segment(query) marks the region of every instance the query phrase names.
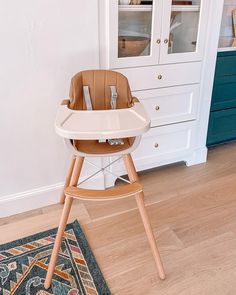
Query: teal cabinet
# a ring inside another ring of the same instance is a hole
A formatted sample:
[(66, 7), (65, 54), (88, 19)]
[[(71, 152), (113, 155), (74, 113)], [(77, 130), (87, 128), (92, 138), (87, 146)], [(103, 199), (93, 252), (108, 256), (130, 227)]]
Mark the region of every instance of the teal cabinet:
[(226, 109), (234, 107), (236, 107), (236, 75), (234, 76), (226, 76), (221, 78), (217, 78), (217, 80), (214, 85), (213, 92), (212, 100), (211, 111), (217, 111)]
[(224, 52), (218, 53), (215, 75), (214, 85), (213, 89), (211, 109), (209, 123), (207, 142), (207, 146), (213, 145), (236, 139), (236, 51), (231, 51), (229, 52)]
[(231, 108), (233, 109), (228, 109), (219, 111), (215, 111), (210, 113), (210, 118), (208, 132), (208, 146), (211, 145), (218, 143), (222, 143), (231, 140), (236, 139), (236, 108)]
[(219, 77), (232, 75), (236, 75), (236, 51), (226, 51), (224, 52), (219, 52), (217, 56), (217, 62), (216, 66), (215, 75), (216, 78)]

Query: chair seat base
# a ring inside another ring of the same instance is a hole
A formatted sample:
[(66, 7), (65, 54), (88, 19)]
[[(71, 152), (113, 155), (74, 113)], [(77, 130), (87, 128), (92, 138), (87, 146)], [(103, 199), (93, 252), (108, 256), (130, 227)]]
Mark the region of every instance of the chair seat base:
[(124, 185), (104, 190), (98, 190), (84, 189), (72, 186), (67, 187), (64, 192), (66, 196), (84, 200), (98, 201), (119, 199), (131, 196), (139, 193), (143, 190), (142, 186), (139, 182), (135, 182), (133, 183)]

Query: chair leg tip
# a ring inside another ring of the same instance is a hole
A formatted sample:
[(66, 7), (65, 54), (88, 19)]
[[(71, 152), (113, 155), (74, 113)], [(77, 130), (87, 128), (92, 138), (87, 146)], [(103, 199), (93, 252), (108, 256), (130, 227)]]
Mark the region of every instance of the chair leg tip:
[(160, 274), (159, 276), (161, 280), (165, 280), (166, 279), (166, 275), (163, 273), (164, 274)]
[(50, 288), (52, 283), (52, 281), (45, 280), (44, 285), (44, 287), (46, 290)]
[(44, 285), (44, 287), (46, 290), (50, 288), (51, 284), (52, 283), (45, 282)]

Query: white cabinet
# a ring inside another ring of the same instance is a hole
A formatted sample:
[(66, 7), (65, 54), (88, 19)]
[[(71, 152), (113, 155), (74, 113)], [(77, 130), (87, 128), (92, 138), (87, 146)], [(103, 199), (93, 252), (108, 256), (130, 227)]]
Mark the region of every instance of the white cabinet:
[[(138, 5), (120, 5), (118, 0), (99, 0), (100, 60), (100, 67), (104, 69), (113, 69), (122, 73), (128, 78), (133, 95), (142, 101), (151, 118), (151, 130), (143, 136), (139, 147), (133, 154), (134, 160), (138, 170), (147, 169), (184, 160), (188, 165), (197, 164), (206, 161), (207, 152), (206, 145), (206, 139), (213, 81), (221, 16), (223, 7), (223, 0), (191, 0), (187, 1), (177, 0), (144, 0)], [(113, 171), (122, 175), (125, 171), (121, 162), (117, 162), (113, 167)]]
[(193, 3), (190, 5), (175, 5), (179, 1), (169, 0), (158, 0), (148, 1), (149, 5), (145, 5), (145, 0), (143, 5), (119, 5), (118, 0), (102, 0), (100, 3), (100, 34), (102, 47), (101, 60), (102, 67), (119, 68), (143, 66), (194, 61), (201, 61), (203, 56), (204, 46), (206, 35), (206, 28), (209, 11), (210, 0), (202, 0), (184, 1)]

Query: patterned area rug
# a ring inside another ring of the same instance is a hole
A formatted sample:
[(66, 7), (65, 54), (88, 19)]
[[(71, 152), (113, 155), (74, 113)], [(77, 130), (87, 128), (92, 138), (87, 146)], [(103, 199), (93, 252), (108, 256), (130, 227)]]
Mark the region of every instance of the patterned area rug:
[(22, 239), (2, 245), (0, 245), (0, 295), (48, 295), (52, 294), (59, 295), (111, 295), (101, 272), (97, 264), (86, 239), (80, 227), (79, 223), (76, 221), (67, 226), (61, 248), (56, 268), (54, 274), (51, 289), (45, 290), (43, 286), (54, 241), (57, 229), (47, 231)]

